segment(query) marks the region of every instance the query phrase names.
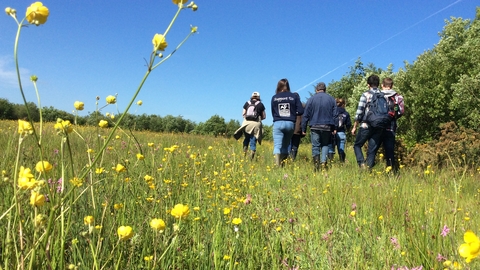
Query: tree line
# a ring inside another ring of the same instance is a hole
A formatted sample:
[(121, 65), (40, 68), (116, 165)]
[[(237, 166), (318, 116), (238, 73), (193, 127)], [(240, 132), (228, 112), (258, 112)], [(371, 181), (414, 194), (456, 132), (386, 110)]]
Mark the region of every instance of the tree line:
[[(344, 98), (347, 102), (346, 108), (353, 117), (361, 94), (366, 90), (366, 78), (372, 74), (378, 74), (381, 78), (390, 77), (394, 79), (394, 89), (404, 96), (406, 107), (405, 115), (398, 120), (399, 125), (398, 132), (399, 137), (407, 146), (412, 147), (420, 143), (425, 143), (440, 139), (442, 125), (453, 122), (460, 128), (466, 128), (475, 132), (480, 132), (480, 78), (480, 8), (477, 8), (474, 20), (458, 18), (447, 20), (443, 29), (439, 34), (439, 42), (431, 49), (424, 52), (412, 63), (405, 62), (404, 66), (394, 73), (392, 64), (385, 69), (376, 67), (372, 62), (364, 66), (360, 58), (355, 63), (340, 80), (329, 82), (327, 92), (338, 98)], [(195, 123), (180, 116), (136, 115), (128, 114), (122, 126), (135, 130), (146, 130), (156, 132), (181, 132), (205, 135), (222, 136), (230, 137), (241, 124), (236, 120), (227, 121), (221, 116), (216, 114), (205, 122)], [(12, 104), (7, 99), (0, 99), (0, 119), (23, 119), (27, 117), (26, 107), (28, 107), (35, 121), (39, 121), (39, 111), (36, 105), (30, 102), (25, 105)], [(50, 107), (43, 107), (42, 112), (44, 121), (54, 122), (58, 118), (74, 121), (75, 115)], [(86, 116), (76, 117), (76, 123), (80, 125), (97, 125), (100, 120), (109, 120), (107, 116), (101, 115), (96, 111)], [(266, 141), (272, 139), (272, 127), (264, 124)]]

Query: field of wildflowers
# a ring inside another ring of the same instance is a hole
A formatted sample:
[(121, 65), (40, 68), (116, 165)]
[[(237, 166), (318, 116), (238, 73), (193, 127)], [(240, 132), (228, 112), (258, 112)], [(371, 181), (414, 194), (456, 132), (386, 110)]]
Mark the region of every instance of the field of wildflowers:
[[(61, 118), (55, 123), (35, 123), (24, 120), (0, 122), (0, 168), (2, 172), (0, 214), (0, 269), (306, 269), (475, 269), (480, 265), (475, 259), (480, 252), (480, 241), (475, 232), (480, 230), (478, 213), (479, 171), (470, 171), (452, 163), (449, 170), (439, 171), (430, 166), (425, 169), (403, 166), (398, 176), (380, 165), (372, 172), (359, 171), (353, 160), (353, 151), (348, 147), (346, 164), (334, 163), (328, 171), (314, 172), (309, 157), (309, 145), (302, 145), (296, 162), (289, 161), (281, 168), (274, 167), (271, 142), (263, 142), (253, 162), (244, 156), (241, 144), (233, 139), (181, 134), (164, 134), (124, 130), (119, 127), (122, 118), (117, 119), (112, 115), (109, 121), (103, 120), (95, 127), (82, 127)], [(38, 1), (28, 8), (25, 19), (18, 22), (13, 8), (4, 10), (18, 23), (19, 32), (25, 20), (31, 24), (44, 24), (49, 16), (48, 8)], [(125, 112), (135, 102), (135, 98), (151, 71), (172, 54), (155, 63), (167, 45), (165, 38), (171, 24), (164, 34), (155, 34), (152, 42), (154, 46), (148, 70)], [(172, 22), (183, 8), (197, 9), (196, 5), (182, 0), (173, 0), (179, 8)], [(115, 104), (116, 96), (107, 96), (104, 106)], [(78, 101), (71, 105), (77, 110), (83, 110), (84, 104)], [(189, 36), (197, 30), (193, 27)]]
[[(233, 139), (185, 135), (141, 132), (133, 134), (118, 130), (103, 152), (101, 147), (111, 129), (73, 126), (68, 138), (69, 146), (65, 149), (65, 137), (58, 135), (53, 124), (46, 124), (42, 135), (43, 163), (38, 158), (33, 135), (19, 136), (19, 122), (5, 121), (0, 123), (0, 144), (3, 148), (0, 164), (3, 176), (1, 213), (2, 231), (2, 262), (5, 269), (32, 264), (33, 269), (68, 267), (82, 269), (226, 269), (404, 269), (421, 266), (425, 269), (457, 269), (478, 266), (476, 261), (467, 264), (459, 250), (465, 232), (479, 229), (478, 206), (478, 172), (426, 170), (402, 167), (399, 178), (381, 167), (371, 173), (358, 171), (353, 158), (353, 151), (348, 151), (350, 161), (343, 165), (334, 162), (329, 171), (315, 173), (309, 160), (309, 145), (302, 145), (298, 160), (287, 163), (283, 169), (274, 167), (271, 142), (260, 145), (255, 161), (244, 158), (241, 144)], [(479, 241), (472, 232), (465, 233), (465, 242), (478, 245)], [(83, 178), (76, 177), (82, 170), (89, 171)], [(99, 161), (92, 167), (93, 156), (98, 156)]]

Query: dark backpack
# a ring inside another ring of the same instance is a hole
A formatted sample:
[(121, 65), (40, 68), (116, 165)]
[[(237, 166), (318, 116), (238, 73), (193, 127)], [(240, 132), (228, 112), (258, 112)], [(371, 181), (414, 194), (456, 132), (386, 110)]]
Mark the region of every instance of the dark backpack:
[(259, 119), (258, 118), (257, 105), (261, 102), (259, 101), (255, 101), (257, 102), (253, 103), (250, 101), (248, 101), (249, 106), (248, 106), (246, 111), (245, 118), (247, 120), (255, 121)]
[(372, 90), (370, 102), (367, 103), (366, 110), (365, 121), (370, 127), (377, 128), (388, 128), (391, 124), (393, 118), (389, 113), (389, 108), (387, 99), (384, 94), (385, 93), (379, 92), (373, 92)]
[(390, 114), (392, 118), (397, 119), (404, 115), (404, 105), (403, 96), (402, 96), (397, 93), (393, 95), (389, 97), (388, 96), (388, 100), (389, 114)]
[(336, 121), (337, 125), (338, 128), (342, 128), (346, 125), (345, 124), (346, 115), (343, 113), (339, 114), (338, 114)]

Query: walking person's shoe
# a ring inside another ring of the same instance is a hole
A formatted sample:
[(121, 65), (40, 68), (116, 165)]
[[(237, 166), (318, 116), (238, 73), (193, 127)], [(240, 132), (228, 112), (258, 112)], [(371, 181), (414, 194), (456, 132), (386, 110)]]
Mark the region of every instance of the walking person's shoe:
[(297, 154), (297, 150), (293, 150), (293, 148), (290, 152), (290, 158), (293, 160), (291, 161), (295, 161)]
[(256, 151), (251, 151), (250, 156), (250, 160), (252, 161), (254, 159)]
[(274, 155), (275, 161), (275, 165), (278, 167), (282, 166), (281, 165), (281, 159), (280, 154), (276, 154)]
[(247, 155), (248, 147), (249, 146), (243, 146), (244, 157), (245, 156)]
[(315, 172), (319, 171), (320, 167), (320, 156), (318, 155), (313, 157), (314, 169)]

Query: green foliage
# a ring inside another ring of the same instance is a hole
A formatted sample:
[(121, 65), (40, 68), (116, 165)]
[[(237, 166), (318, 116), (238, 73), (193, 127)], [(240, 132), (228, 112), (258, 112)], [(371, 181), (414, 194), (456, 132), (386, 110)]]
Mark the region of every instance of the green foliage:
[(457, 166), (472, 168), (478, 167), (478, 160), (480, 160), (480, 133), (476, 132), (473, 130), (458, 126), (453, 122), (449, 122), (441, 125), (441, 135), (438, 141), (432, 141), (425, 144), (417, 144), (412, 150), (407, 159), (404, 159), (409, 166), (416, 165), (425, 168), (429, 165), (440, 168), (451, 168)]
[(477, 9), (477, 17), (472, 21), (459, 18), (452, 18), (446, 24), (440, 35), (441, 39), (435, 47), (419, 56), (414, 63), (405, 67), (405, 71), (398, 78), (396, 85), (402, 90), (408, 107), (405, 117), (408, 124), (406, 131), (407, 140), (414, 142), (426, 142), (440, 137), (440, 125), (452, 121), (458, 124), (478, 131), (479, 125), (478, 106), (479, 100), (478, 96), (480, 67), (480, 9)]
[(214, 115), (206, 121), (202, 127), (202, 130), (200, 134), (210, 135), (219, 136), (224, 136), (227, 129), (227, 126), (225, 122), (224, 118), (218, 115)]
[(13, 104), (12, 104), (6, 99), (0, 98), (0, 119), (7, 120), (12, 120), (17, 118), (14, 113), (14, 111)]

